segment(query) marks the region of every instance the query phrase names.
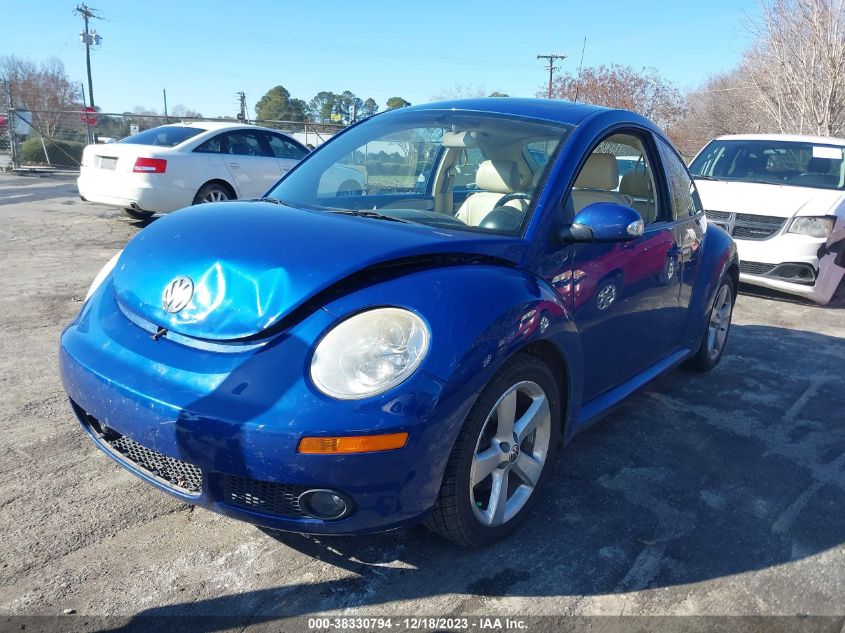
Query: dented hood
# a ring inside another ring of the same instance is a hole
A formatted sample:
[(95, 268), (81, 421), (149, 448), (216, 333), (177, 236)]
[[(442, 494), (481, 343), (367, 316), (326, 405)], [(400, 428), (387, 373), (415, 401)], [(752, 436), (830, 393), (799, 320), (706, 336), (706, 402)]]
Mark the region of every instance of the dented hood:
[[(144, 229), (129, 243), (116, 265), (112, 283), (121, 306), (165, 329), (198, 338), (220, 340), (250, 337), (272, 326), (317, 293), (336, 284), (360, 270), (393, 260), (437, 254), (479, 254), (518, 263), (526, 245), (523, 240), (324, 212), (300, 209), (263, 202), (231, 202), (195, 206), (164, 217)], [(174, 279), (187, 276), (194, 287), (186, 306), (173, 314), (163, 308), (163, 292)]]

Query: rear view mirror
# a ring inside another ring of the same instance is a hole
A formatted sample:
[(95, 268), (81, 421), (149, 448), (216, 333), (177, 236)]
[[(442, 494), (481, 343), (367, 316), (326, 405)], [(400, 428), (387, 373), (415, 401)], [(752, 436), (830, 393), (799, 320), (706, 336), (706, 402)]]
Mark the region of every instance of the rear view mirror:
[(597, 202), (587, 206), (577, 213), (571, 225), (563, 228), (561, 232), (561, 240), (568, 242), (616, 242), (633, 240), (643, 235), (644, 229), (644, 222), (641, 216), (635, 209), (612, 202)]

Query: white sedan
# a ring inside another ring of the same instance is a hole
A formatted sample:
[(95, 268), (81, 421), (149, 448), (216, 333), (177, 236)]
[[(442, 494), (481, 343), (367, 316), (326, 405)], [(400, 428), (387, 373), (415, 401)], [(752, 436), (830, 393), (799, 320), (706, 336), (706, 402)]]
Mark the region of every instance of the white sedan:
[[(83, 154), (78, 185), (80, 197), (89, 202), (122, 208), (131, 218), (142, 219), (157, 213), (167, 213), (193, 204), (260, 197), (310, 151), (294, 139), (275, 130), (250, 125), (202, 121), (171, 124), (149, 129), (115, 143), (86, 146)], [(326, 193), (347, 192), (351, 195), (364, 191), (364, 180), (361, 172), (351, 167), (338, 166), (319, 185)]]
[(755, 135), (730, 135), (717, 138), (704, 147), (690, 165), (709, 222), (723, 227), (735, 238), (740, 258), (740, 281), (802, 296), (824, 306), (830, 301), (845, 273), (845, 139), (775, 134)]

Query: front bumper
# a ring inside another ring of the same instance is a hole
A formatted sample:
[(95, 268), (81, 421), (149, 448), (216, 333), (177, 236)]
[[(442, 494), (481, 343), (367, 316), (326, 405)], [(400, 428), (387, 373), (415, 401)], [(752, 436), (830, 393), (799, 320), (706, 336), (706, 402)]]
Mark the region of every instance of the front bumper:
[(96, 170), (84, 167), (77, 181), (79, 194), (88, 202), (122, 208), (130, 208), (159, 213), (166, 213), (191, 205), (196, 192), (181, 188), (169, 186), (164, 178), (153, 179), (161, 175), (150, 175)]
[[(335, 319), (320, 309), (295, 327), (255, 350), (224, 352), (201, 350), (164, 339), (153, 341), (146, 331), (129, 321), (115, 304), (110, 280), (95, 293), (78, 318), (61, 336), (60, 367), (64, 385), (81, 425), (100, 449), (136, 476), (183, 500), (241, 520), (276, 529), (323, 534), (360, 533), (385, 530), (420, 521), (434, 504), (451, 446), (473, 399), (422, 371), (388, 393), (362, 401), (335, 401), (316, 392), (304, 377), (310, 345)], [(332, 456), (298, 454), (296, 449), (301, 436), (402, 432), (409, 432), (408, 442), (403, 449), (374, 453)], [(352, 502), (352, 513), (338, 521), (319, 520), (297, 512), (294, 497), (302, 490), (317, 488), (337, 490)], [(168, 467), (150, 466), (168, 458), (200, 472), (199, 489), (168, 477)], [(103, 429), (154, 453), (147, 460), (127, 458), (104, 437)], [(271, 496), (279, 503), (266, 503)]]
[[(800, 296), (823, 305), (830, 301), (845, 273), (845, 264), (840, 253), (829, 248), (827, 239), (785, 233), (765, 240), (745, 240), (735, 238), (741, 263), (740, 281)], [(792, 272), (801, 272), (804, 276), (793, 275)], [(786, 264), (797, 265), (792, 268)]]

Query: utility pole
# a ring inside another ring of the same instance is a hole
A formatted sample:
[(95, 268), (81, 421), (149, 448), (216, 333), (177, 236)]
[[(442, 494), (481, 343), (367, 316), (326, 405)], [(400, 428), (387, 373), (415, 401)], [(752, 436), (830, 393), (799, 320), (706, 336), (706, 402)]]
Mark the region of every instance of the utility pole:
[(95, 32), (89, 32), (89, 19), (100, 19), (94, 13), (92, 8), (88, 7), (84, 3), (75, 7), (75, 12), (81, 15), (84, 20), (84, 31), (80, 34), (83, 42), (85, 43), (86, 53), (86, 61), (88, 85), (88, 94), (90, 102), (90, 107), (94, 108), (94, 100), (91, 70), (90, 55), (90, 47), (93, 43), (99, 45), (102, 38)]
[(239, 101), (239, 112), (237, 118), (239, 122), (244, 123), (246, 120), (246, 94), (242, 91), (237, 93)]
[(538, 54), (536, 59), (547, 59), (548, 63), (547, 70), (549, 71), (548, 92), (548, 98), (552, 99), (552, 85), (554, 72), (557, 67), (553, 64), (558, 59), (562, 60), (567, 58), (567, 55), (563, 54), (550, 54), (546, 55)]
[(165, 122), (165, 123), (169, 123), (168, 117), (167, 102), (166, 89), (163, 89), (164, 112)]

